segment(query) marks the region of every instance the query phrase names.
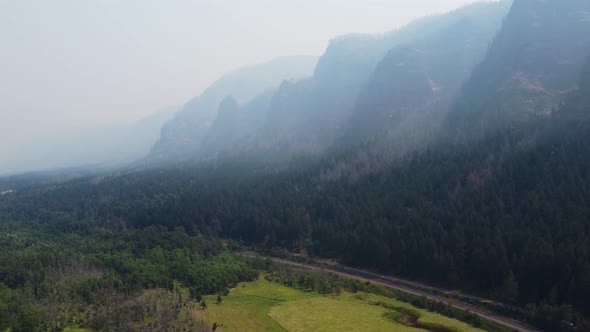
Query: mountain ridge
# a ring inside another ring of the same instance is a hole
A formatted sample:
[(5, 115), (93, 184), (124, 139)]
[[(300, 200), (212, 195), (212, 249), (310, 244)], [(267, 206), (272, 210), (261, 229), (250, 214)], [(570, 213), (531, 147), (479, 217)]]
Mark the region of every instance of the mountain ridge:
[(270, 61), (260, 64), (243, 67), (225, 75), (208, 87), (200, 96), (192, 98), (184, 106), (174, 117), (162, 127), (160, 139), (154, 146), (149, 154), (141, 163), (146, 164), (161, 164), (172, 163), (192, 159), (198, 152), (201, 144), (216, 116), (219, 104), (224, 98), (231, 96), (241, 103), (246, 103), (268, 90), (275, 89), (283, 80), (299, 79), (311, 74), (317, 62), (317, 58), (312, 56), (286, 56), (276, 58)]

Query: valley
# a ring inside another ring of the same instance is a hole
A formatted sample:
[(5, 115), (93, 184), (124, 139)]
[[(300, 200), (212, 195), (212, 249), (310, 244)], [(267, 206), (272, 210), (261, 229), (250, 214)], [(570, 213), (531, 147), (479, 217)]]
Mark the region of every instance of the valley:
[[(319, 56), (281, 56), (226, 72), (195, 75), (204, 87), (181, 106), (112, 133), (99, 126), (83, 133), (98, 143), (105, 135), (127, 163), (78, 166), (26, 172), (37, 167), (33, 162), (20, 172), (0, 178), (0, 331), (20, 332), (61, 331), (273, 331), (590, 332), (590, 25), (588, 0), (482, 0), (414, 20), (382, 33), (353, 33), (330, 38)], [(209, 45), (222, 45), (214, 62), (193, 64), (200, 69), (232, 67), (225, 60), (248, 54), (261, 42), (208, 44), (198, 52), (210, 52)], [(74, 140), (80, 149), (57, 148), (45, 157), (22, 144), (31, 161), (61, 155), (91, 160), (92, 144)], [(217, 27), (236, 23), (220, 13), (212, 19)], [(161, 58), (177, 57), (188, 44), (184, 41)], [(247, 29), (228, 29), (230, 39), (236, 33), (259, 37)], [(0, 142), (5, 150), (20, 152), (20, 145)], [(296, 45), (289, 34), (281, 36), (281, 45)], [(187, 13), (183, 25), (202, 24)], [(214, 36), (217, 30), (203, 29), (197, 33)], [(308, 32), (297, 41), (304, 42), (316, 35)], [(184, 2), (171, 10), (202, 3)], [(80, 107), (80, 120), (92, 109)], [(172, 77), (152, 82), (160, 87)], [(45, 100), (41, 95), (21, 100)], [(105, 151), (105, 160), (117, 157)]]

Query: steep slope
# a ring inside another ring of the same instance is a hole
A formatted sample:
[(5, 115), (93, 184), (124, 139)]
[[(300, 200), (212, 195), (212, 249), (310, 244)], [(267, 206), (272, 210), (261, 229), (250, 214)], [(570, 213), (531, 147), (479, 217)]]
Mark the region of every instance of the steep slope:
[(590, 2), (583, 0), (553, 1), (536, 0), (515, 0), (513, 6), (483, 63), (475, 69), (471, 77), (464, 86), (461, 95), (449, 116), (449, 125), (459, 127), (463, 137), (480, 136), (508, 126), (517, 126), (551, 115), (559, 109), (565, 97), (578, 88), (577, 83), (581, 69), (590, 51)]
[[(162, 138), (151, 154), (152, 159), (171, 161), (194, 159), (206, 159), (228, 155), (259, 153), (285, 155), (301, 153), (319, 153), (334, 143), (338, 137), (371, 133), (375, 124), (383, 128), (392, 126), (403, 119), (383, 113), (380, 107), (395, 108), (402, 117), (412, 113), (426, 114), (425, 109), (442, 111), (476, 62), (482, 58), (488, 44), (510, 6), (508, 1), (470, 5), (447, 14), (420, 19), (400, 29), (380, 35), (351, 35), (335, 38), (319, 60), (313, 76), (308, 79), (282, 83), (269, 101), (262, 96), (252, 103), (253, 96), (247, 99), (225, 88), (220, 94), (216, 84), (198, 99), (187, 104), (182, 112), (162, 129)], [(227, 118), (214, 119), (219, 102), (229, 94), (235, 98), (240, 108), (249, 109), (248, 113), (240, 110), (240, 120), (236, 123), (249, 122), (240, 130), (235, 130), (230, 139), (214, 132)], [(250, 111), (262, 116), (255, 121), (247, 119)], [(402, 68), (398, 66), (401, 61), (408, 64)]]
[(185, 104), (182, 110), (170, 121), (162, 127), (160, 140), (156, 143), (147, 159), (150, 162), (173, 162), (190, 159), (199, 151), (201, 144), (216, 116), (219, 105), (224, 98), (231, 96), (240, 104), (248, 103), (258, 95), (270, 89), (277, 88), (283, 80), (294, 80), (311, 76), (318, 60), (314, 57), (293, 56), (278, 58), (266, 63), (240, 69), (226, 75), (214, 83), (198, 97), (194, 98)]
[(221, 147), (226, 146), (236, 138), (238, 126), (238, 115), (239, 107), (236, 101), (233, 97), (229, 96), (224, 99), (219, 106), (217, 118), (216, 119), (210, 128), (208, 136), (204, 139), (203, 149), (208, 149), (215, 145)]
[(564, 111), (558, 114), (565, 120), (571, 122), (590, 122), (590, 54), (585, 62), (580, 74), (579, 89), (571, 93), (566, 99), (562, 107)]
[[(432, 84), (444, 84), (450, 92), (467, 75), (474, 63), (482, 57), (489, 42), (509, 7), (508, 2), (471, 5), (447, 14), (420, 19), (400, 29), (381, 35), (353, 35), (340, 37), (331, 41), (325, 53), (320, 59), (314, 75), (311, 79), (281, 86), (271, 102), (268, 121), (257, 137), (258, 146), (277, 152), (318, 152), (331, 145), (348, 126), (352, 112), (367, 106), (358, 101), (359, 97), (368, 103), (379, 103), (378, 96), (397, 101), (401, 95), (404, 99), (410, 88), (405, 80), (400, 78), (397, 85), (388, 85), (399, 74), (394, 71), (403, 51), (422, 47), (428, 61), (407, 68), (407, 75), (420, 75), (426, 68), (438, 83), (431, 82), (427, 76), (423, 77), (429, 91), (433, 88)], [(442, 65), (451, 57), (454, 61), (455, 67)], [(446, 82), (447, 76), (453, 76), (452, 83)], [(421, 106), (406, 104), (407, 109)], [(457, 45), (466, 45), (453, 53)], [(410, 61), (417, 60), (409, 53)], [(382, 121), (376, 115), (375, 122)], [(357, 118), (351, 121), (357, 126)]]
[(392, 42), (392, 36), (350, 35), (337, 38), (331, 41), (326, 51), (318, 61), (318, 65), (312, 78), (296, 82), (285, 82), (274, 95), (269, 108), (267, 117), (260, 131), (251, 139), (252, 145), (256, 149), (268, 152), (294, 152), (301, 151), (308, 152), (322, 149), (340, 127), (352, 106), (361, 86), (366, 80), (376, 64), (385, 53)]
[[(499, 29), (511, 5), (509, 1), (496, 3), (483, 3), (470, 6), (449, 14), (449, 20), (436, 31), (393, 48), (378, 65), (362, 92), (356, 105), (355, 110), (344, 136), (353, 141), (364, 140), (380, 137), (386, 137), (388, 142), (395, 141), (399, 144), (411, 144), (417, 137), (408, 137), (414, 134), (426, 134), (447, 110), (449, 104), (463, 82), (470, 74), (474, 67), (483, 60), (489, 44)], [(412, 144), (422, 144), (426, 142), (420, 141)]]
[(266, 120), (271, 101), (275, 91), (270, 90), (253, 99), (251, 102), (243, 105), (236, 105), (236, 109), (229, 114), (221, 111), (228, 106), (221, 103), (217, 117), (203, 140), (204, 143), (195, 156), (198, 159), (205, 160), (228, 157), (234, 156), (257, 150), (255, 144), (257, 142), (252, 139), (259, 131)]

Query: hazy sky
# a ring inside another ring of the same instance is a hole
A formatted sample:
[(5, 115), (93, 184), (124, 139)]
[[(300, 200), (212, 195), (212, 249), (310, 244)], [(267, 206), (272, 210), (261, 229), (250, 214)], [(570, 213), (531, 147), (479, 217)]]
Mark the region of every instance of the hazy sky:
[(2, 170), (2, 158), (13, 158), (15, 151), (19, 152), (24, 141), (42, 142), (43, 135), (58, 135), (63, 128), (84, 127), (99, 124), (134, 121), (164, 107), (182, 104), (191, 97), (197, 95), (210, 83), (224, 73), (239, 66), (263, 62), (280, 55), (321, 55), (331, 37), (351, 32), (383, 32), (404, 24), (415, 18), (429, 14), (447, 11), (475, 0), (187, 0), (0, 0), (0, 174)]

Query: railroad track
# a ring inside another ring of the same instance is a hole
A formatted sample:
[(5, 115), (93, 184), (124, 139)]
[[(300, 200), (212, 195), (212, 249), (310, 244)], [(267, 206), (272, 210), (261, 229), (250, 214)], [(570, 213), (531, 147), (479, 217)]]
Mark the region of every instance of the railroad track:
[(426, 285), (401, 279), (379, 275), (375, 273), (354, 268), (350, 268), (342, 265), (325, 262), (320, 262), (319, 266), (314, 264), (300, 263), (282, 259), (252, 254), (242, 254), (242, 256), (267, 258), (282, 264), (320, 271), (325, 271), (349, 278), (353, 278), (362, 281), (369, 281), (387, 287), (415, 295), (421, 296), (444, 303), (456, 308), (469, 311), (479, 316), (484, 319), (516, 331), (525, 332), (543, 332), (538, 329), (512, 319), (502, 316), (479, 307), (456, 299), (434, 294), (421, 289), (439, 290)]

